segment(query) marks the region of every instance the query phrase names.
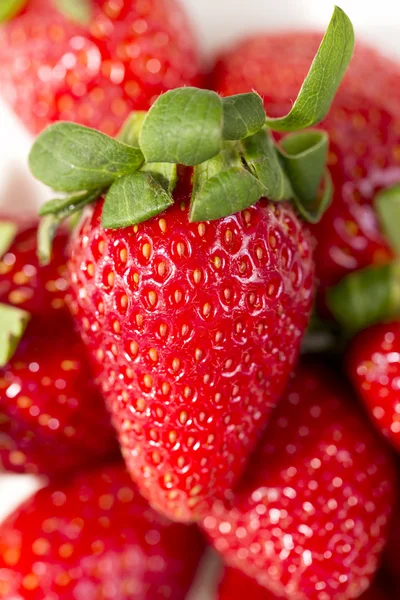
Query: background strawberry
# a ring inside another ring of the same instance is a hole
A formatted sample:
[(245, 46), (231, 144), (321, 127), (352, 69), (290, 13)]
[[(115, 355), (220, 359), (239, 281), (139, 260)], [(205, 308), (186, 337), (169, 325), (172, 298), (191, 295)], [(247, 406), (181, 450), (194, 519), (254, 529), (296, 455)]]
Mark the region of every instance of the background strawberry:
[(20, 225), (16, 236), (0, 261), (0, 301), (31, 312), (31, 319), (14, 355), (0, 371), (0, 463), (3, 469), (22, 472), (54, 474), (102, 459), (117, 452), (115, 435), (102, 399), (94, 383), (86, 350), (74, 328), (65, 300), (68, 284), (66, 278), (65, 252), (66, 234), (62, 232), (56, 237), (51, 264), (45, 267), (39, 266), (37, 255), (37, 226)]
[(26, 9), (18, 16), (3, 26), (0, 31), (0, 85), (1, 93), (24, 123), (33, 133), (37, 133), (50, 123), (59, 120), (72, 120), (101, 130), (114, 136), (132, 109), (147, 109), (159, 94), (169, 89), (198, 81), (199, 62), (196, 45), (190, 25), (182, 8), (177, 0), (93, 0), (93, 17), (88, 25), (81, 25), (68, 19), (56, 9), (53, 0), (29, 0)]
[(351, 398), (334, 373), (330, 373), (314, 360), (300, 368), (290, 385), (286, 396), (274, 412), (263, 441), (253, 459), (250, 468), (232, 497), (232, 504), (216, 501), (209, 516), (204, 519), (204, 527), (217, 550), (221, 553), (228, 564), (242, 570), (273, 592), (294, 600), (319, 600), (357, 597), (367, 588), (376, 571), (381, 553), (388, 537), (390, 517), (394, 501), (395, 474), (388, 456), (363, 419), (353, 410)]
[[(328, 131), (330, 138), (329, 164), (335, 187), (334, 200), (319, 224), (312, 228), (318, 242), (316, 257), (316, 271), (321, 284), (321, 295), (327, 287), (335, 284), (347, 273), (366, 266), (386, 262), (392, 258), (392, 253), (380, 230), (372, 204), (373, 198), (380, 189), (400, 181), (400, 154), (399, 149), (400, 97), (395, 91), (400, 86), (400, 69), (398, 64), (378, 54), (375, 50), (359, 45), (327, 117), (319, 127)], [(263, 96), (267, 114), (280, 117), (290, 109), (321, 40), (321, 35), (312, 33), (289, 33), (287, 34), (261, 35), (247, 40), (222, 55), (215, 68), (212, 79), (213, 88), (226, 95), (255, 89)]]
[(0, 596), (5, 600), (20, 598), (27, 600), (41, 600), (46, 597), (61, 600), (97, 600), (101, 597), (122, 600), (183, 600), (190, 586), (203, 550), (201, 538), (195, 529), (171, 523), (151, 510), (136, 490), (122, 466), (116, 465), (76, 476), (71, 482), (43, 489), (14, 512), (0, 527)]
[[(235, 569), (227, 568), (224, 573), (219, 590), (218, 600), (241, 600), (246, 597), (251, 598), (251, 600), (279, 600), (279, 598), (260, 586), (253, 580), (248, 577), (243, 573)], [(369, 588), (365, 593), (360, 596), (360, 600), (389, 600), (391, 596), (387, 595), (377, 584)]]
[(281, 394), (295, 360), (311, 307), (313, 282), (312, 247), (292, 209), (286, 204), (273, 205), (264, 201), (241, 213), (210, 223), (188, 223), (188, 203), (191, 186), (183, 174), (175, 196), (175, 204), (162, 215), (137, 226), (113, 231), (101, 228), (102, 201), (87, 209), (73, 239), (69, 266), (76, 299), (72, 307), (87, 343), (99, 366), (99, 381), (112, 413), (127, 464), (139, 488), (157, 509), (181, 520), (197, 519), (205, 498), (221, 494), (237, 480), (272, 408)]
[(400, 391), (399, 387), (400, 377), (400, 323), (393, 323), (376, 325), (361, 332), (351, 342), (347, 355), (347, 370), (355, 389), (364, 402), (370, 416), (377, 427), (390, 441), (396, 449), (400, 450)]

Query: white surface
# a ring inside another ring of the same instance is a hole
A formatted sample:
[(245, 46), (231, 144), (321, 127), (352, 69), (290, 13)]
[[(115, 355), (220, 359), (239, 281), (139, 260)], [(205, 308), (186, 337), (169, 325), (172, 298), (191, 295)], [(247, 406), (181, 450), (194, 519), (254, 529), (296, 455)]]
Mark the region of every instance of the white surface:
[[(311, 28), (323, 30), (328, 23), (334, 4), (327, 0), (182, 0), (194, 18), (203, 50), (210, 59), (216, 49), (223, 47), (233, 40), (251, 32), (276, 29), (298, 29)], [(26, 158), (32, 141), (6, 107), (0, 103), (0, 205), (7, 205), (8, 209), (16, 212), (32, 210), (47, 197), (47, 191), (32, 179), (28, 172)], [(372, 42), (387, 53), (400, 56), (400, 42), (398, 33), (400, 24), (400, 3), (395, 0), (381, 0), (377, 2), (367, 2), (363, 0), (337, 0), (353, 21), (358, 37)], [(23, 499), (40, 486), (40, 482), (32, 478), (13, 476), (0, 476), (0, 519)], [(201, 595), (203, 600), (208, 596)]]

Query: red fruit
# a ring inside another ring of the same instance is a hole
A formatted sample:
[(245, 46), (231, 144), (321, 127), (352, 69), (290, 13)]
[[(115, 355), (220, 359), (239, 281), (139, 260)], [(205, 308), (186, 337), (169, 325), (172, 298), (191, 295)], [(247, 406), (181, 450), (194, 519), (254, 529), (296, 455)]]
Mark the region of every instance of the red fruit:
[(188, 223), (188, 205), (190, 186), (182, 179), (172, 207), (161, 216), (134, 227), (114, 231), (101, 229), (102, 202), (87, 210), (73, 240), (70, 267), (73, 288), (78, 301), (73, 308), (81, 325), (83, 336), (99, 365), (99, 380), (111, 411), (128, 467), (140, 490), (157, 509), (180, 521), (199, 518), (205, 499), (223, 494), (241, 475), (247, 459), (284, 387), (295, 360), (311, 307), (313, 280), (312, 249), (299, 221), (288, 205), (273, 205), (264, 201), (241, 213), (210, 223)]
[(42, 489), (12, 514), (0, 528), (0, 597), (5, 600), (20, 598), (26, 600), (97, 600), (102, 599), (129, 600), (183, 600), (190, 586), (203, 550), (201, 538), (195, 529), (171, 523), (154, 512), (139, 495), (122, 466), (118, 465), (78, 475), (70, 482), (60, 487), (52, 486)]
[(21, 472), (54, 474), (99, 460), (117, 451), (114, 431), (102, 399), (93, 381), (87, 352), (74, 328), (65, 300), (68, 284), (66, 279), (65, 250), (66, 234), (61, 233), (56, 237), (52, 263), (45, 267), (39, 266), (36, 251), (36, 226), (20, 226), (14, 242), (0, 261), (0, 302), (17, 306), (31, 312), (31, 321), (14, 355), (7, 365), (0, 370), (0, 464), (3, 469)]
[(387, 324), (380, 324), (362, 331), (351, 342), (347, 356), (347, 370), (355, 389), (364, 403), (375, 425), (389, 440), (399, 452), (400, 450), (400, 323), (395, 322)]
[(272, 592), (294, 600), (342, 600), (359, 596), (368, 586), (374, 576), (381, 553), (389, 533), (389, 521), (393, 504), (395, 475), (389, 457), (362, 417), (354, 411), (351, 399), (336, 376), (314, 361), (309, 366), (302, 365), (291, 383), (286, 396), (274, 412), (266, 432), (265, 439), (253, 459), (251, 466), (232, 499), (232, 504), (215, 501), (210, 514), (203, 523), (212, 542), (228, 564), (242, 570)]
[[(400, 95), (395, 92), (400, 86), (400, 68), (398, 64), (379, 55), (376, 51), (364, 46), (358, 46), (344, 80), (336, 96), (329, 114), (320, 127), (328, 131), (331, 140), (329, 162), (335, 188), (334, 200), (319, 224), (312, 228), (319, 245), (316, 255), (316, 271), (321, 283), (321, 293), (351, 271), (373, 264), (385, 263), (392, 258), (392, 253), (380, 230), (371, 201), (379, 190), (400, 181), (400, 150), (399, 141), (400, 119)], [(312, 61), (322, 36), (311, 33), (266, 35), (251, 38), (221, 57), (213, 74), (213, 86), (225, 96), (255, 89), (264, 97), (267, 113), (272, 116), (286, 114), (294, 100)]]
[[(30, 224), (20, 224), (16, 237), (4, 256), (0, 256), (0, 302), (18, 307), (27, 311), (33, 316), (45, 318), (52, 318), (59, 315), (62, 319), (69, 312), (65, 305), (65, 296), (68, 285), (66, 274), (66, 256), (65, 247), (68, 235), (64, 232), (59, 232), (54, 241), (52, 261), (48, 266), (39, 266), (37, 255), (37, 226)], [(6, 217), (0, 217), (0, 221), (14, 221)]]
[(132, 109), (147, 109), (157, 96), (169, 89), (198, 82), (199, 60), (193, 34), (183, 9), (176, 0), (93, 0), (93, 18), (87, 27), (70, 21), (56, 10), (54, 0), (30, 0), (26, 9), (3, 27), (0, 33), (0, 88), (5, 98), (30, 131), (37, 133), (47, 125), (58, 120), (74, 121), (101, 130), (110, 135), (115, 135)]
[[(264, 588), (260, 586), (254, 581), (238, 570), (226, 568), (219, 590), (218, 600), (242, 600), (246, 598), (253, 600), (279, 600), (279, 598)], [(360, 596), (360, 600), (389, 600), (389, 597), (376, 585), (374, 585)]]
[(98, 461), (117, 452), (115, 436), (104, 402), (94, 384), (85, 347), (73, 329), (71, 321), (65, 318), (61, 321), (51, 320), (44, 322), (34, 318), (29, 325), (12, 359), (0, 372), (0, 464), (3, 469), (18, 472), (55, 474)]

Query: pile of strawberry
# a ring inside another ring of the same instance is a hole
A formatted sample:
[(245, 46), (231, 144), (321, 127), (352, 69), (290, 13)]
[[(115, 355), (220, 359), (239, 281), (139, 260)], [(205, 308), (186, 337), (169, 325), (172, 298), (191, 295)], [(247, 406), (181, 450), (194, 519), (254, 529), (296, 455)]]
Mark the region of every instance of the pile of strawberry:
[(323, 39), (314, 33), (262, 35), (248, 40), (221, 55), (209, 77), (204, 75), (194, 36), (178, 0), (3, 0), (0, 9), (0, 92), (36, 138), (29, 159), (32, 174), (58, 194), (40, 209), (40, 220), (0, 216), (0, 470), (40, 475), (47, 484), (0, 524), (0, 598), (7, 600), (185, 600), (195, 581), (209, 577), (203, 559), (208, 544), (222, 559), (219, 588), (202, 600), (353, 600), (395, 600), (400, 592), (400, 522), (398, 468), (400, 445), (400, 225), (400, 66), (365, 46), (356, 45), (349, 17), (337, 7)]

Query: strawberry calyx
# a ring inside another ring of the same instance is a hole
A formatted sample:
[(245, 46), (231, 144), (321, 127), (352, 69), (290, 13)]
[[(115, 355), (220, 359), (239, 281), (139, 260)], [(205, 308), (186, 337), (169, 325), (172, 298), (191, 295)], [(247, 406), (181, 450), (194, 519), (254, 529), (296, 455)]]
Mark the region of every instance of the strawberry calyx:
[(2, 0), (0, 4), (0, 23), (6, 22), (11, 20), (19, 14), (24, 8), (29, 0)]
[(344, 331), (351, 335), (374, 324), (392, 320), (400, 317), (400, 245), (399, 234), (400, 212), (400, 185), (395, 185), (379, 192), (374, 201), (374, 207), (379, 220), (381, 229), (392, 248), (395, 258), (391, 263), (382, 265), (373, 265), (349, 274), (327, 292), (327, 299), (328, 305), (334, 317)]
[[(61, 221), (101, 195), (105, 194), (102, 227), (112, 229), (136, 225), (166, 210), (173, 202), (172, 193), (177, 181), (177, 165), (194, 167), (193, 188), (190, 218), (191, 222), (220, 219), (250, 207), (263, 197), (268, 197), (271, 201), (292, 200), (304, 218), (312, 222), (318, 222), (332, 198), (332, 186), (326, 167), (328, 136), (323, 132), (297, 130), (317, 124), (326, 114), (350, 60), (354, 45), (354, 35), (351, 22), (342, 10), (335, 8), (332, 19), (309, 72), (290, 113), (278, 120), (267, 118), (261, 97), (254, 92), (223, 98), (212, 91), (189, 87), (172, 90), (160, 96), (147, 113), (137, 112), (130, 116), (116, 139), (89, 128), (72, 123), (60, 122), (45, 129), (33, 145), (29, 159), (31, 171), (35, 177), (55, 190), (67, 194), (65, 198), (53, 200), (42, 207), (41, 213), (46, 219), (39, 236), (39, 252), (42, 263), (50, 261), (52, 236)], [(292, 133), (278, 144), (272, 138), (273, 129)], [(330, 73), (329, 86), (325, 73)]]
[(54, 3), (57, 10), (70, 20), (76, 22), (77, 24), (84, 25), (90, 24), (92, 17), (92, 0), (53, 0)]
[(12, 306), (0, 303), (0, 368), (4, 367), (10, 360), (14, 353), (30, 319), (30, 313)]

